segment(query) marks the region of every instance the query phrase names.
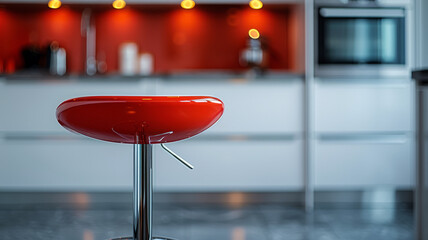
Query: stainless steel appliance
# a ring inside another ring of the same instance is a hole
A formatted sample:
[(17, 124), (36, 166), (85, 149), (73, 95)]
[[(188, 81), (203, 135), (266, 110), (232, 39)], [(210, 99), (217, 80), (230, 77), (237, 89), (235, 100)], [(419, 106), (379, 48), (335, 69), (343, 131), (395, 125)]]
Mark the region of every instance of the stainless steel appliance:
[(423, 70), (413, 71), (412, 76), (416, 81), (417, 112), (416, 110), (418, 144), (417, 145), (417, 182), (415, 198), (416, 240), (428, 240), (428, 228), (426, 227), (428, 223), (428, 143), (427, 139), (428, 133), (428, 69)]
[(373, 77), (385, 76), (390, 77), (409, 76), (410, 71), (409, 42), (410, 1), (406, 0), (399, 1), (393, 0), (356, 0), (352, 1), (342, 0), (320, 0), (315, 2), (315, 77), (346, 77), (350, 76)]
[(265, 45), (266, 44), (264, 41), (263, 43), (261, 39), (253, 39), (249, 38), (247, 41), (247, 48), (245, 49), (241, 52), (240, 61), (241, 65), (248, 67), (257, 72), (260, 72), (266, 68), (268, 64), (267, 57), (267, 53)]

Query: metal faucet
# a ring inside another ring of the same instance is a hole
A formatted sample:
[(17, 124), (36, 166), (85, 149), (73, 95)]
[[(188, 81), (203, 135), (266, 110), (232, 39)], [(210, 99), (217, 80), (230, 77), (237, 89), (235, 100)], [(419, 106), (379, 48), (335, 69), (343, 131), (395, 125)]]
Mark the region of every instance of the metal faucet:
[(86, 52), (85, 71), (87, 75), (93, 75), (97, 72), (96, 55), (96, 27), (94, 22), (91, 17), (92, 13), (91, 9), (87, 8), (85, 8), (82, 13), (81, 22), (81, 35), (86, 38), (85, 44), (86, 42), (86, 49), (85, 47)]

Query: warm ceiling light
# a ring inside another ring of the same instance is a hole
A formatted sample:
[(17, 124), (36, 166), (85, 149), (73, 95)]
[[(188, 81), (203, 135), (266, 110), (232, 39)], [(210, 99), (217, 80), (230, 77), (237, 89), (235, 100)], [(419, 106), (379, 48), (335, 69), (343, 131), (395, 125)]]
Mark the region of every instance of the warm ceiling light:
[(50, 0), (48, 3), (49, 8), (54, 9), (58, 9), (61, 5), (61, 1), (59, 0)]
[(250, 38), (254, 39), (258, 39), (260, 36), (260, 34), (258, 30), (256, 29), (250, 29), (248, 33)]
[(251, 0), (249, 4), (252, 9), (261, 9), (263, 7), (263, 3), (259, 0)]
[(118, 9), (122, 9), (126, 6), (126, 2), (123, 0), (115, 0), (112, 5), (114, 7), (112, 8)]
[(192, 0), (183, 0), (181, 3), (181, 7), (185, 9), (191, 9), (195, 6), (195, 2)]

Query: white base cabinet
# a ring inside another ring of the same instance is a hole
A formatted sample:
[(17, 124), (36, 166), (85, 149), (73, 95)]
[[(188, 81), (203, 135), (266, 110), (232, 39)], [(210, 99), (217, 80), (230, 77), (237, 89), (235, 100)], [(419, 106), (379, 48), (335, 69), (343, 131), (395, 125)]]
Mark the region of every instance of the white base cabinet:
[(62, 102), (70, 98), (95, 95), (141, 95), (148, 94), (151, 89), (151, 81), (130, 80), (106, 82), (102, 82), (102, 80), (90, 80), (86, 82), (82, 80), (77, 81), (67, 80), (39, 81), (16, 80), (14, 81), (0, 81), (0, 110), (2, 114), (0, 118), (0, 132), (19, 133), (37, 132), (40, 133), (65, 132), (63, 128), (57, 123), (55, 112), (58, 105)]
[(414, 113), (413, 87), (410, 79), (389, 79), (385, 80), (373, 79), (358, 80), (340, 79), (331, 80), (325, 79), (318, 79), (315, 86), (315, 124), (316, 132), (327, 133), (351, 133), (372, 132), (376, 133), (387, 132), (408, 132), (413, 131)]
[(315, 177), (315, 186), (317, 190), (355, 190), (380, 188), (397, 189), (412, 189), (414, 185), (414, 176), (415, 164), (412, 159), (413, 145), (409, 138), (403, 137), (403, 140), (391, 141), (365, 142), (360, 140), (354, 141), (336, 142), (332, 141), (322, 142), (318, 142), (316, 146)]
[(198, 80), (158, 80), (156, 87), (156, 95), (181, 95), (212, 96), (220, 98), (225, 103), (225, 109), (222, 118), (213, 126), (206, 131), (207, 134), (234, 134), (238, 133), (249, 134), (301, 134), (303, 131), (303, 82), (301, 78), (289, 79), (282, 79), (238, 80), (230, 80), (211, 78)]
[(178, 191), (278, 191), (300, 191), (303, 187), (302, 140), (279, 141), (275, 140), (253, 141), (218, 141), (204, 140), (198, 141), (196, 137), (195, 140), (188, 140), (170, 144), (171, 148), (177, 153), (195, 166), (195, 170), (190, 170), (180, 163), (158, 146), (155, 150), (155, 167), (156, 173), (155, 183), (158, 190), (171, 192)]
[(377, 188), (400, 189), (412, 189), (415, 183), (414, 128), (414, 100), (413, 86), (410, 79), (373, 79), (357, 80), (337, 79), (331, 80), (317, 79), (315, 86), (315, 135), (314, 158), (315, 190), (363, 190)]
[(162, 191), (273, 191), (299, 190), (303, 189), (303, 145), (302, 141), (303, 123), (303, 82), (301, 78), (291, 79), (262, 79), (250, 81), (243, 79), (237, 81), (223, 78), (217, 79), (154, 79), (114, 81), (73, 81), (69, 80), (38, 82), (25, 81), (17, 82), (0, 82), (0, 110), (3, 114), (0, 119), (0, 189), (13, 190), (56, 191), (60, 190), (73, 191), (128, 191), (132, 189), (132, 146), (98, 141), (80, 137), (62, 128), (57, 122), (55, 116), (55, 109), (62, 101), (74, 97), (93, 95), (210, 95), (218, 97), (224, 101), (225, 105), (224, 117), (209, 130), (189, 140), (168, 144), (172, 149), (194, 164), (197, 169), (190, 171), (165, 152), (159, 146), (155, 146), (155, 190)]
[[(59, 103), (71, 97), (93, 95), (208, 95), (218, 97), (225, 102), (224, 116), (209, 130), (188, 140), (167, 144), (171, 149), (196, 166), (191, 172), (158, 146), (154, 147), (155, 177), (155, 190), (168, 192), (275, 191), (302, 191), (305, 185), (304, 176), (303, 80), (299, 78), (246, 80), (209, 77), (201, 79), (169, 78), (101, 82), (103, 81), (0, 82), (0, 171), (0, 190), (87, 191), (127, 191), (132, 189), (132, 146), (98, 141), (80, 137), (62, 128), (56, 121), (55, 110)], [(414, 149), (412, 86), (410, 80), (372, 81), (336, 81), (317, 80), (314, 88), (315, 112), (314, 183), (315, 190), (337, 190), (352, 189), (361, 190), (382, 187), (394, 189), (408, 189), (413, 187), (415, 170)]]
[(132, 184), (133, 164), (132, 155), (133, 153), (131, 145), (109, 143), (87, 139), (68, 139), (8, 140), (2, 140), (0, 143), (0, 160), (1, 164), (0, 173), (0, 190), (13, 191), (101, 191), (132, 190)]
[(170, 144), (172, 149), (189, 161), (194, 163), (196, 167), (195, 171), (190, 171), (177, 162), (160, 148), (156, 149), (156, 185), (160, 191), (284, 191), (288, 190), (299, 191), (304, 188), (303, 147), (302, 137), (303, 133), (303, 82), (301, 78), (290, 79), (230, 80), (210, 78), (205, 78), (198, 81), (193, 79), (167, 80), (158, 80), (155, 91), (159, 95), (205, 95), (218, 97), (225, 103), (225, 109), (222, 118), (212, 127), (200, 135), (190, 140)]

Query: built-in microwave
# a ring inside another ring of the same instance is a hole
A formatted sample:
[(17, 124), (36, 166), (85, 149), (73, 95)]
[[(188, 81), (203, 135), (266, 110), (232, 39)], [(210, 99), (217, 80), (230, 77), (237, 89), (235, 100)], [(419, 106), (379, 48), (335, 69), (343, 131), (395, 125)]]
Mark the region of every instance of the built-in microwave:
[(375, 1), (354, 1), (345, 3), (341, 0), (337, 0), (338, 4), (334, 4), (335, 1), (328, 1), (330, 4), (316, 4), (315, 15), (315, 75), (321, 77), (340, 76), (357, 76), (365, 77), (370, 76), (374, 77), (379, 76), (404, 76), (409, 74), (408, 35), (408, 14), (406, 5), (381, 5)]

